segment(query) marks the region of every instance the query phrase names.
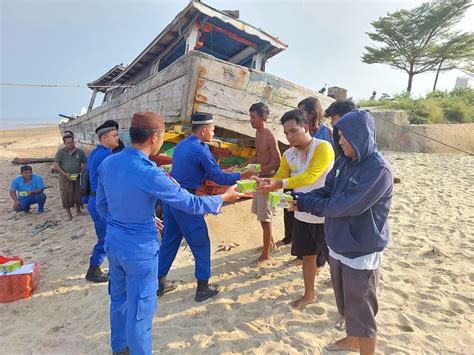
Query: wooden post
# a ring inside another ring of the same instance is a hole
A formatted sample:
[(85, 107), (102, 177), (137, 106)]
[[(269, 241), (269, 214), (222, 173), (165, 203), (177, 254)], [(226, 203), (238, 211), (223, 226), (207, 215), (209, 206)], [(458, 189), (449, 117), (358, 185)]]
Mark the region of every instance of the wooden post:
[(90, 112), (92, 110), (95, 100), (97, 93), (97, 89), (94, 89), (93, 92), (90, 102), (87, 112)]
[(194, 50), (196, 44), (198, 40), (199, 32), (199, 24), (197, 21), (193, 23), (190, 33), (186, 40), (185, 53)]

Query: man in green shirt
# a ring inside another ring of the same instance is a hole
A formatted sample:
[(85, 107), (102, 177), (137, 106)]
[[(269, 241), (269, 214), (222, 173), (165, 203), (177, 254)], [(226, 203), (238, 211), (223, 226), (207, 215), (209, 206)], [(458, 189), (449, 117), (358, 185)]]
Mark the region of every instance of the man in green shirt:
[(61, 194), (62, 203), (68, 215), (68, 220), (72, 220), (71, 208), (75, 206), (78, 215), (84, 214), (81, 210), (82, 204), (79, 186), (79, 175), (84, 171), (86, 163), (86, 157), (83, 151), (75, 147), (74, 138), (70, 135), (65, 135), (63, 138), (64, 146), (56, 153), (54, 165), (54, 169), (60, 174), (59, 179), (59, 183)]

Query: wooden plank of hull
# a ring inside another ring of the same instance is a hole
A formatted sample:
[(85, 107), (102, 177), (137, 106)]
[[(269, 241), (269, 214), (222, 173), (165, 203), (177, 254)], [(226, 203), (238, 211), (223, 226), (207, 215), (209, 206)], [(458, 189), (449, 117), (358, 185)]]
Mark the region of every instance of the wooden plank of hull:
[(284, 112), (295, 108), (299, 101), (308, 96), (314, 96), (319, 98), (324, 109), (331, 103), (333, 99), (269, 74), (258, 71), (251, 71), (241, 67), (224, 62), (201, 58), (199, 62), (199, 76), (194, 103), (194, 111), (203, 111), (212, 113), (215, 117), (216, 125), (248, 136), (255, 137), (255, 131), (250, 125), (248, 113), (248, 108), (254, 103), (261, 101), (266, 103), (270, 109), (270, 115), (267, 122), (270, 128), (276, 133), (279, 140), (287, 144), (280, 123), (280, 118)]
[(113, 119), (119, 122), (122, 137), (126, 136), (133, 113), (140, 111), (155, 111), (163, 114), (166, 123), (188, 122), (192, 112), (203, 111), (213, 113), (217, 126), (251, 137), (255, 137), (255, 132), (251, 127), (247, 110), (253, 103), (261, 101), (267, 103), (270, 109), (269, 126), (277, 135), (280, 141), (286, 142), (279, 120), (283, 113), (294, 108), (300, 100), (308, 96), (317, 96), (325, 109), (333, 100), (328, 97), (294, 84), (288, 81), (260, 71), (253, 71), (243, 67), (217, 59), (201, 52), (191, 51), (170, 66), (125, 92), (119, 96), (84, 115), (61, 126), (61, 130), (72, 129), (79, 143), (94, 145), (98, 142), (94, 132), (95, 128), (108, 119)]
[(75, 133), (76, 140), (80, 143), (93, 144), (97, 144), (97, 139), (94, 133), (95, 128), (108, 119), (114, 119), (120, 124), (120, 130), (128, 130), (131, 118), (134, 112), (143, 111), (153, 111), (160, 112), (164, 117), (167, 123), (179, 122), (182, 118), (183, 104), (183, 97), (187, 97), (189, 90), (189, 76), (188, 78), (189, 67), (192, 63), (192, 58), (188, 56), (183, 58), (159, 73), (127, 91), (111, 101), (103, 103), (101, 106), (82, 116), (65, 124), (61, 125), (62, 130), (71, 130)]

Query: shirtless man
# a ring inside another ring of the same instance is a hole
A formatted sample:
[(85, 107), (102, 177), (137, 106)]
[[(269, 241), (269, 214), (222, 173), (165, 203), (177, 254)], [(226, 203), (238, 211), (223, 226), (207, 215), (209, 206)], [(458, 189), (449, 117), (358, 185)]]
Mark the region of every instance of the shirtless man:
[[(261, 164), (261, 171), (259, 175), (262, 177), (272, 177), (279, 166), (281, 161), (281, 157), (276, 137), (272, 131), (266, 127), (266, 121), (269, 114), (269, 109), (264, 103), (260, 102), (252, 105), (249, 110), (251, 124), (252, 128), (256, 129), (256, 155), (247, 162), (250, 164), (256, 163)], [(272, 227), (271, 222), (273, 213), (268, 201), (268, 193), (255, 193), (253, 197), (252, 206), (252, 213), (256, 214), (258, 221), (260, 221), (263, 231), (263, 246), (262, 253), (257, 262), (257, 265), (269, 259), (271, 246), (273, 241), (272, 234)]]

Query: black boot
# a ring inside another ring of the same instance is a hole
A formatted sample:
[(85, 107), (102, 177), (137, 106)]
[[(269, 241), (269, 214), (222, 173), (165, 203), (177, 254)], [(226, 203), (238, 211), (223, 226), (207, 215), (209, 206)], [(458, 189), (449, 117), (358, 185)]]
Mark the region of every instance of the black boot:
[(91, 282), (97, 283), (101, 283), (108, 282), (108, 278), (107, 274), (103, 273), (100, 268), (101, 267), (96, 267), (90, 266), (86, 274), (85, 279)]
[(201, 280), (203, 281), (198, 280), (197, 283), (198, 284), (195, 299), (196, 302), (201, 302), (209, 298), (216, 296), (219, 292), (217, 288), (217, 286), (211, 285), (208, 284), (208, 280)]
[(168, 281), (166, 280), (166, 276), (162, 276), (164, 277), (159, 277), (158, 281), (159, 283), (159, 288), (157, 292), (157, 297), (159, 298), (165, 294), (174, 290), (177, 288), (177, 283), (174, 281)]
[(128, 347), (125, 347), (125, 349), (121, 351), (117, 352), (113, 352), (113, 355), (130, 355), (130, 351)]

